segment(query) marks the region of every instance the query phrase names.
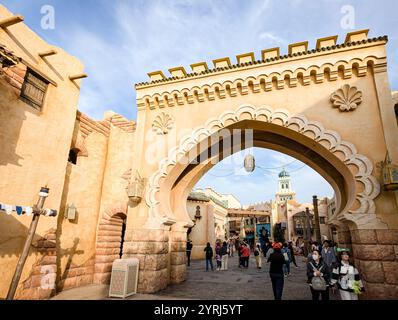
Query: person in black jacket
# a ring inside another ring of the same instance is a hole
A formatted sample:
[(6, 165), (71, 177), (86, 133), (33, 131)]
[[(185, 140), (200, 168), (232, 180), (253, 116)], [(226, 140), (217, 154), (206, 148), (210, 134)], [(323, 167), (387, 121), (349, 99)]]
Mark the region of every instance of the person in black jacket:
[(288, 246), (289, 249), (291, 254), (291, 262), (295, 265), (296, 269), (298, 268), (295, 257), (294, 247), (293, 249), (292, 241), (289, 241)]
[(269, 269), (271, 279), (274, 296), (275, 300), (282, 300), (283, 289), (284, 285), (284, 276), (283, 267), (285, 264), (285, 258), (281, 252), (282, 244), (280, 243), (273, 243), (272, 245), (273, 251), (268, 258), (268, 262), (270, 262), (270, 271)]
[(214, 271), (212, 259), (213, 255), (213, 250), (209, 242), (208, 241), (207, 245), (204, 250), (205, 251), (206, 263), (206, 271), (208, 271), (209, 263), (212, 271)]
[[(309, 261), (307, 265), (307, 271), (308, 283), (309, 283), (313, 301), (318, 301), (321, 296), (321, 300), (325, 300), (325, 301), (329, 300), (330, 271), (327, 264), (323, 262), (321, 255), (318, 249), (313, 249)], [(315, 291), (311, 283), (314, 277), (320, 277), (324, 279), (326, 286), (326, 290), (321, 291), (316, 289)]]

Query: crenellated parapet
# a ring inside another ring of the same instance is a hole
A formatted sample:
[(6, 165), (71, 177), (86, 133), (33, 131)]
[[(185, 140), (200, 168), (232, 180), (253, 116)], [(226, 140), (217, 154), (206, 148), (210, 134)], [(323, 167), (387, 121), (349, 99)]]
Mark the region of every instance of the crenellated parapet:
[[(316, 48), (309, 50), (307, 41), (291, 44), (288, 48), (288, 54), (280, 56), (280, 48), (263, 49), (261, 53), (262, 60), (256, 60), (253, 52), (242, 54), (236, 56), (237, 64), (232, 64), (230, 58), (226, 57), (213, 60), (214, 68), (210, 69), (206, 62), (199, 62), (191, 65), (192, 73), (187, 73), (183, 66), (169, 69), (171, 77), (166, 77), (161, 70), (149, 74), (151, 81), (137, 84), (137, 103), (138, 109), (148, 108), (155, 109), (197, 103), (241, 95), (245, 95), (323, 83), (327, 81), (335, 81), (339, 79), (349, 79), (353, 77), (365, 77), (371, 65), (373, 72), (385, 72), (387, 67), (385, 52), (380, 50), (380, 55), (367, 55), (363, 49), (386, 44), (388, 40), (387, 36), (368, 39), (368, 29), (348, 33), (344, 43), (337, 45), (337, 35), (318, 39), (316, 43)], [(356, 50), (359, 54), (349, 55), (353, 59), (347, 59), (346, 51)]]

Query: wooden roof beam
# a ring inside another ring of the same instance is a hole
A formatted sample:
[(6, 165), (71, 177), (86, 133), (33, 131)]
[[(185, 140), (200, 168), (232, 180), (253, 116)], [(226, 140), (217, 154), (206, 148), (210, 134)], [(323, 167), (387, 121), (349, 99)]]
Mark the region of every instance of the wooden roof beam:
[(24, 17), (21, 15), (16, 15), (14, 16), (13, 16), (3, 19), (0, 20), (0, 27), (2, 28), (6, 28), (8, 27), (24, 21)]
[(73, 81), (80, 79), (87, 78), (88, 76), (87, 74), (81, 73), (83, 74), (78, 74), (73, 76), (69, 76), (69, 78), (72, 82)]
[(43, 52), (38, 53), (38, 55), (42, 58), (49, 56), (54, 55), (58, 53), (55, 49), (50, 49), (50, 50)]

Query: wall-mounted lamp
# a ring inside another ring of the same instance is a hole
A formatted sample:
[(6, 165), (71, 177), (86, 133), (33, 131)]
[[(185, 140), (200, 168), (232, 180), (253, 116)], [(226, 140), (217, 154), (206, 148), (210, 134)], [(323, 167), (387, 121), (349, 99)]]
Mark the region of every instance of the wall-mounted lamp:
[(71, 220), (75, 220), (76, 218), (76, 212), (77, 208), (76, 207), (73, 203), (69, 205), (68, 206), (65, 212), (65, 219)]
[(196, 209), (195, 217), (195, 221), (200, 220), (202, 218), (200, 210), (200, 206), (197, 206)]
[(388, 151), (387, 152), (384, 162), (382, 162), (382, 176), (383, 186), (384, 190), (389, 191), (398, 190), (398, 166), (392, 164)]
[(145, 183), (145, 179), (141, 178), (137, 170), (134, 180), (130, 182), (127, 188), (127, 194), (130, 200), (136, 203), (138, 203), (142, 200), (144, 192)]

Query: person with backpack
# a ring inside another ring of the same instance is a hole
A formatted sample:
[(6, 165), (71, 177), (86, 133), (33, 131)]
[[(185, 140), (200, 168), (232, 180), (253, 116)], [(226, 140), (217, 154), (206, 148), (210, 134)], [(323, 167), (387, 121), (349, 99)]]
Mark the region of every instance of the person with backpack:
[(290, 275), (290, 269), (291, 255), (290, 250), (288, 247), (287, 243), (284, 243), (281, 251), (285, 259), (285, 264), (283, 268), (284, 272), (284, 276), (286, 277)]
[(261, 247), (259, 243), (257, 243), (256, 248), (254, 250), (254, 254), (256, 261), (256, 265), (258, 269), (261, 269), (261, 263), (262, 265), (261, 256)]
[(358, 295), (364, 291), (364, 287), (362, 282), (358, 271), (350, 262), (350, 256), (349, 249), (337, 249), (339, 252), (339, 262), (335, 268), (333, 269), (331, 283), (333, 287), (333, 292), (336, 284), (339, 290), (341, 300), (358, 300)]
[[(285, 258), (281, 252), (282, 244), (280, 243), (272, 243), (272, 252), (266, 262), (270, 262), (270, 267), (269, 271), (272, 284), (273, 292), (275, 300), (282, 300), (283, 289), (284, 285), (284, 276), (283, 267), (285, 264)], [(267, 254), (271, 251), (270, 249)]]
[(228, 245), (226, 241), (224, 241), (222, 246), (221, 249), (221, 270), (228, 270), (228, 262), (229, 250)]
[(311, 253), (311, 258), (307, 265), (307, 276), (312, 296), (312, 301), (318, 301), (320, 297), (324, 301), (329, 301), (329, 296), (330, 274), (328, 267), (322, 260), (321, 254), (317, 249), (313, 249)]
[(209, 265), (211, 266), (211, 270), (214, 271), (212, 259), (213, 257), (213, 250), (209, 242), (208, 242), (204, 250), (205, 254), (206, 262), (206, 271), (208, 271)]

